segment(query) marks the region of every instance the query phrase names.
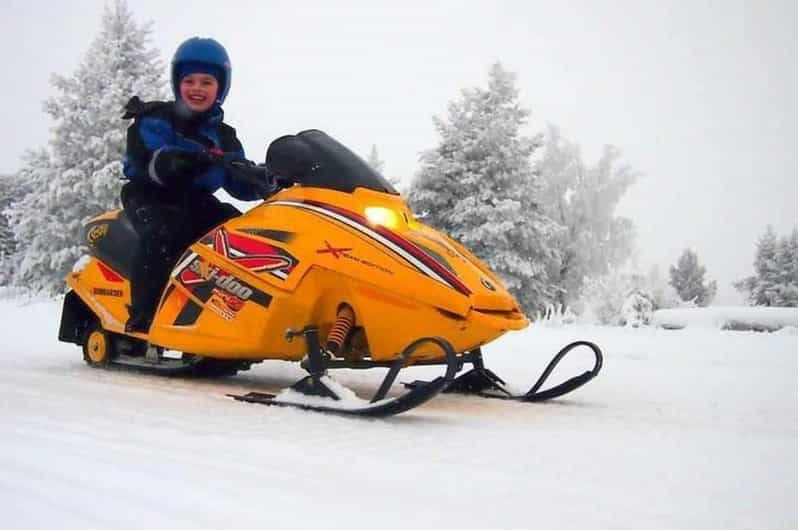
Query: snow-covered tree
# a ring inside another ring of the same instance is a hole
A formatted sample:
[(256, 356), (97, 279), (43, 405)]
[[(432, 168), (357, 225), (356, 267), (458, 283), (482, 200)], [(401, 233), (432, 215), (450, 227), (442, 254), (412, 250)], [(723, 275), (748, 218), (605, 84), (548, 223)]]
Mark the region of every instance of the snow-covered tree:
[(15, 181), (28, 185), (28, 191), (18, 200), (13, 202), (5, 211), (14, 234), (16, 249), (15, 253), (8, 257), (6, 267), (10, 272), (10, 283), (24, 289), (35, 291), (49, 290), (44, 288), (44, 283), (54, 281), (51, 272), (46, 274), (46, 278), (41, 282), (31, 274), (26, 274), (21, 271), (44, 271), (49, 269), (52, 249), (51, 238), (55, 235), (39, 232), (53, 227), (59, 220), (56, 214), (48, 209), (47, 196), (42, 190), (48, 190), (57, 177), (50, 153), (45, 149), (29, 150), (23, 157), (24, 167), (17, 173)]
[(13, 254), (15, 246), (15, 241), (9, 225), (7, 216), (3, 213), (10, 205), (18, 194), (14, 186), (14, 179), (8, 175), (0, 175), (0, 256), (7, 256)]
[(410, 187), (409, 202), (416, 213), (423, 215), (425, 222), (446, 232), (470, 249), (501, 277), (527, 313), (543, 309), (554, 297), (554, 288), (547, 273), (558, 253), (549, 245), (558, 226), (546, 216), (538, 202), (539, 185), (538, 178), (531, 166), (530, 157), (540, 144), (540, 138), (523, 136), (521, 130), (530, 112), (520, 106), (514, 75), (497, 63), (490, 69), (488, 89), (474, 88), (463, 90), (460, 98), (449, 104), (447, 119), (433, 118), (440, 137), (439, 145), (421, 155), (422, 166)]
[(622, 320), (622, 324), (628, 326), (637, 327), (650, 324), (653, 317), (654, 308), (654, 304), (649, 294), (640, 290), (636, 290), (628, 295), (621, 308)]
[(798, 276), (795, 275), (798, 270), (798, 228), (795, 228), (790, 235), (780, 238), (776, 251), (775, 257), (777, 286), (776, 285), (777, 297), (777, 305), (781, 307), (798, 307)]
[(17, 180), (9, 175), (0, 175), (0, 286), (8, 284), (11, 278), (10, 271), (13, 270), (12, 260), (16, 247), (16, 242), (9, 224), (8, 217), (4, 212), (19, 196), (21, 192), (15, 184)]
[(373, 144), (368, 157), (367, 162), (371, 168), (381, 174), (384, 169), (384, 162), (380, 158), (377, 146)]
[(768, 226), (764, 234), (758, 239), (754, 264), (755, 274), (737, 282), (733, 285), (739, 290), (747, 293), (749, 303), (753, 305), (784, 307), (798, 307), (798, 229), (794, 229), (789, 236), (779, 238), (772, 226)]
[(616, 215), (616, 205), (637, 178), (637, 174), (628, 165), (619, 165), (620, 152), (612, 146), (606, 146), (600, 160), (593, 166), (585, 165), (577, 145), (563, 138), (556, 127), (549, 126), (544, 154), (535, 165), (541, 179), (541, 203), (548, 216), (566, 228), (556, 233), (552, 244), (559, 252), (560, 258), (549, 272), (552, 279), (559, 287), (558, 303), (573, 306), (580, 297), (586, 279), (605, 276), (609, 271), (622, 265), (632, 253), (634, 240), (634, 226), (630, 219)]
[(713, 300), (717, 290), (717, 285), (714, 280), (705, 283), (706, 268), (699, 264), (697, 254), (690, 249), (686, 249), (679, 258), (676, 266), (671, 266), (669, 270), (670, 279), (669, 283), (676, 291), (682, 301), (692, 301), (698, 306), (703, 307), (708, 305)]
[(31, 192), (8, 209), (15, 236), (20, 246), (18, 250), (19, 265), (14, 276), (14, 283), (31, 289), (54, 293), (63, 289), (63, 277), (84, 250), (81, 245), (80, 230), (86, 219), (117, 206), (127, 123), (120, 118), (124, 104), (133, 94), (145, 99), (163, 99), (165, 92), (164, 67), (159, 60), (157, 50), (149, 46), (150, 26), (136, 24), (124, 0), (116, 0), (104, 9), (100, 30), (75, 73), (68, 77), (54, 75), (51, 82), (59, 94), (45, 101), (44, 110), (55, 121), (48, 149), (30, 153), (18, 179), (26, 179), (31, 185)]
[(640, 274), (627, 272), (612, 268), (606, 275), (586, 279), (582, 297), (579, 302), (583, 309), (583, 317), (591, 317), (601, 324), (610, 325), (620, 325), (645, 323), (646, 318), (650, 319), (650, 314), (653, 310), (653, 296), (647, 286), (647, 278)]
[(788, 307), (798, 307), (798, 228), (793, 228), (791, 234), (785, 238), (783, 245), (784, 249), (783, 274), (783, 280), (785, 284), (784, 293), (784, 305)]

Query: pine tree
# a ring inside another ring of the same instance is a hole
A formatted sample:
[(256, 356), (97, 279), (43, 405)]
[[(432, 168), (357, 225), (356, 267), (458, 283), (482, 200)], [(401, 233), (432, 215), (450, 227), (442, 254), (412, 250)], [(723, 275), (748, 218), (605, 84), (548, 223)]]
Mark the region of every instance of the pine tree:
[(751, 305), (780, 307), (798, 307), (798, 229), (794, 229), (788, 237), (779, 238), (772, 226), (768, 226), (764, 234), (758, 239), (754, 264), (755, 274), (733, 284), (739, 291), (747, 293), (748, 301)]
[(781, 237), (776, 248), (774, 259), (776, 270), (774, 275), (776, 279), (776, 284), (774, 288), (775, 294), (773, 305), (780, 307), (798, 307), (798, 283), (794, 278), (794, 271), (798, 257), (798, 229), (794, 229), (790, 236)]
[(25, 164), (16, 176), (16, 182), (27, 186), (27, 190), (18, 201), (13, 201), (6, 211), (15, 240), (16, 252), (7, 258), (7, 269), (11, 271), (9, 279), (12, 284), (35, 291), (44, 290), (41, 286), (35, 282), (35, 278), (28, 278), (23, 275), (22, 270), (41, 270), (49, 267), (51, 257), (50, 234), (38, 232), (45, 226), (50, 226), (58, 220), (46, 209), (46, 194), (33, 192), (36, 190), (46, 190), (55, 180), (57, 175), (52, 164), (50, 153), (45, 149), (29, 150), (23, 157)]
[(793, 228), (791, 234), (786, 238), (784, 243), (785, 251), (784, 280), (786, 285), (784, 289), (784, 306), (789, 307), (798, 307), (798, 228)]
[(686, 249), (682, 254), (679, 259), (676, 266), (671, 266), (669, 270), (670, 276), (670, 284), (676, 291), (681, 299), (688, 302), (691, 301), (697, 305), (703, 307), (709, 304), (715, 296), (717, 289), (717, 285), (715, 281), (705, 282), (706, 269), (699, 264), (698, 258), (696, 253), (690, 249)]
[(378, 151), (377, 146), (373, 144), (368, 157), (367, 162), (371, 168), (381, 174), (384, 169), (384, 162), (380, 158)]
[(120, 119), (122, 106), (134, 94), (146, 99), (162, 99), (165, 93), (164, 68), (158, 59), (158, 51), (148, 46), (150, 25), (137, 25), (124, 0), (115, 0), (103, 13), (100, 33), (94, 40), (76, 72), (70, 77), (54, 75), (51, 82), (60, 94), (45, 101), (45, 111), (55, 122), (48, 150), (30, 153), (18, 178), (31, 182), (31, 192), (12, 206), (9, 211), (19, 248), (19, 265), (14, 277), (14, 283), (34, 290), (54, 293), (62, 290), (64, 275), (85, 250), (81, 245), (80, 229), (86, 219), (118, 206), (122, 161), (124, 150), (126, 122)]
[(14, 252), (15, 244), (12, 231), (9, 226), (8, 219), (4, 212), (14, 200), (16, 193), (14, 186), (14, 179), (8, 175), (0, 175), (0, 257), (10, 256)]
[(11, 277), (10, 272), (13, 269), (12, 262), (16, 247), (16, 242), (11, 229), (9, 225), (9, 221), (5, 211), (18, 196), (20, 192), (15, 185), (15, 180), (9, 175), (0, 175), (0, 286), (8, 285)]
[(558, 226), (546, 216), (538, 204), (539, 183), (530, 163), (530, 156), (539, 146), (540, 139), (522, 136), (520, 131), (530, 112), (520, 106), (514, 75), (497, 63), (490, 69), (488, 89), (474, 88), (463, 90), (460, 99), (449, 104), (447, 119), (433, 118), (441, 138), (439, 146), (422, 154), (422, 167), (412, 183), (409, 195), (410, 206), (429, 224), (444, 231), (462, 243), (499, 275), (527, 313), (544, 308), (554, 298), (554, 291), (547, 275), (550, 264), (558, 256), (548, 244)]
[(586, 280), (601, 277), (624, 263), (633, 252), (634, 228), (632, 221), (614, 214), (617, 204), (637, 178), (637, 174), (628, 166), (618, 164), (619, 150), (607, 145), (596, 166), (590, 167), (584, 163), (578, 146), (561, 137), (557, 128), (550, 125), (544, 154), (535, 167), (541, 177), (542, 187), (541, 201), (547, 214), (566, 229), (556, 233), (552, 244), (559, 252), (560, 258), (549, 272), (552, 279), (559, 286), (558, 303), (573, 306), (581, 296)]
[(772, 226), (767, 226), (766, 232), (757, 240), (754, 264), (755, 274), (734, 283), (735, 288), (742, 292), (746, 292), (749, 304), (757, 306), (770, 306), (775, 304), (776, 293), (775, 288), (777, 284), (776, 275), (776, 263), (775, 258), (778, 245), (778, 237)]

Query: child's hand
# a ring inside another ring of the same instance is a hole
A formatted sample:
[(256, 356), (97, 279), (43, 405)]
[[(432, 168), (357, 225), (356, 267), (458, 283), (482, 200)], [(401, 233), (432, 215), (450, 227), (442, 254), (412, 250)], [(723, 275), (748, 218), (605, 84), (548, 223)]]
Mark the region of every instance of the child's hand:
[(218, 161), (218, 158), (206, 151), (165, 151), (158, 154), (155, 163), (158, 174), (164, 182), (167, 187), (173, 187), (180, 188), (196, 176), (206, 171), (209, 166)]

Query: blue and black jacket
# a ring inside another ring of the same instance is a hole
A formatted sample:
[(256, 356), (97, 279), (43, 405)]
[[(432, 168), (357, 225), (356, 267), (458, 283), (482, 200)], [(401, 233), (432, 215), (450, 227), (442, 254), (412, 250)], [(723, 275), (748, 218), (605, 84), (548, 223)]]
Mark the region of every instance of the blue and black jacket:
[(205, 193), (210, 194), (222, 187), (235, 198), (242, 200), (256, 200), (262, 197), (257, 190), (232, 177), (221, 164), (206, 165), (187, 178), (184, 171), (178, 171), (173, 161), (175, 155), (208, 151), (223, 151), (226, 158), (245, 160), (244, 150), (236, 135), (235, 129), (223, 122), (223, 110), (217, 105), (199, 117), (183, 118), (177, 111), (175, 102), (143, 102), (135, 96), (127, 104), (124, 119), (134, 118), (134, 122), (127, 130), (127, 145), (123, 171), (125, 176), (138, 185), (161, 190), (164, 195), (174, 197)]

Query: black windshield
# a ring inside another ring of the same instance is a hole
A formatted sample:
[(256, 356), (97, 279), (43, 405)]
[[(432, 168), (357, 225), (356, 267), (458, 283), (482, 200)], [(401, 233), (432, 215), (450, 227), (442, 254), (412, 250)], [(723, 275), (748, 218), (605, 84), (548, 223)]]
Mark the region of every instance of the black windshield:
[(350, 193), (359, 187), (392, 194), (399, 194), (389, 182), (366, 162), (342, 144), (320, 130), (307, 130), (295, 135), (289, 135), (278, 138), (271, 143), (267, 151), (266, 164), (274, 174), (291, 178), (303, 186), (326, 188)]

